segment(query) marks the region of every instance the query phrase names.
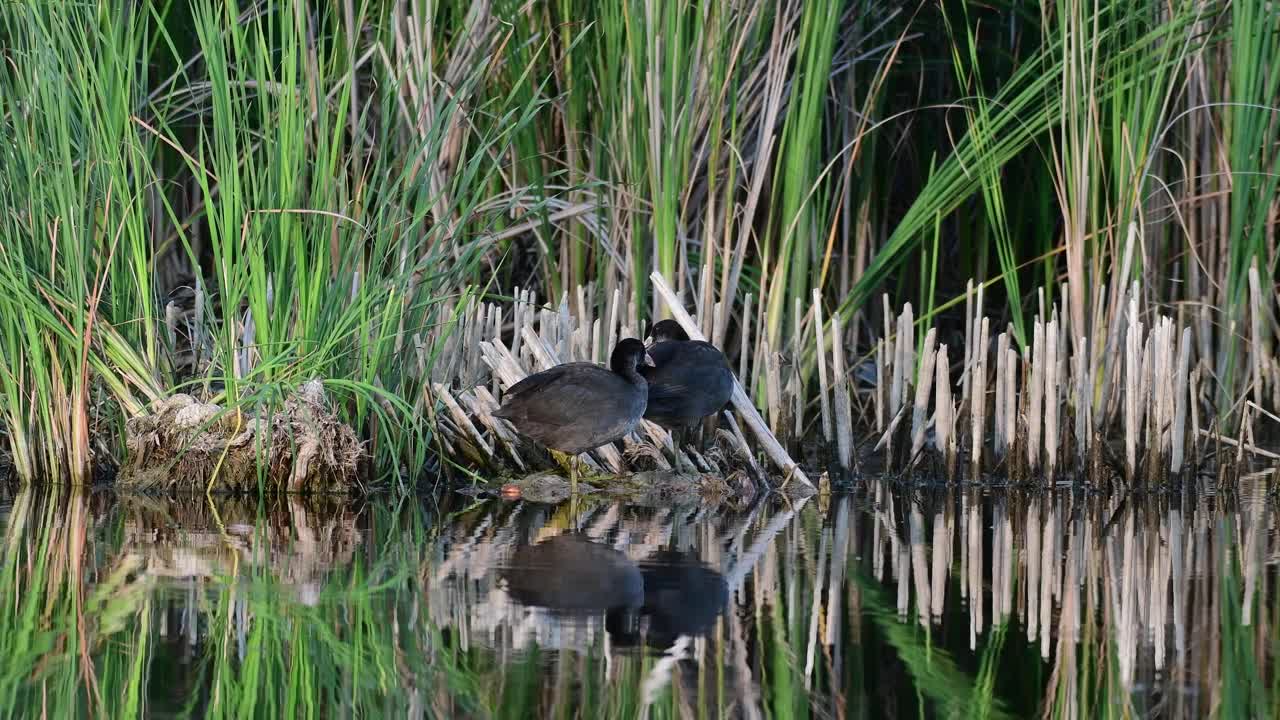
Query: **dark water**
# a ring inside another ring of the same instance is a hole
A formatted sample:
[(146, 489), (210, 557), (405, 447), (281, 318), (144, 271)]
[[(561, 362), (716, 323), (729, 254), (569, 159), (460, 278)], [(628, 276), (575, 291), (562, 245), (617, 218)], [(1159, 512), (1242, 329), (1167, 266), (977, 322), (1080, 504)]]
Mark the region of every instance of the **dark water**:
[(738, 509), (478, 502), (458, 496), (373, 501), (188, 499), (176, 501), (98, 494), (8, 492), (0, 509), (6, 551), (0, 583), (0, 710), (3, 717), (745, 717), (1262, 717), (1277, 707), (1277, 533), (1267, 477), (1246, 479), (1239, 492), (1214, 496), (1105, 498), (1074, 493), (906, 492), (875, 483), (856, 494), (793, 504), (771, 499)]

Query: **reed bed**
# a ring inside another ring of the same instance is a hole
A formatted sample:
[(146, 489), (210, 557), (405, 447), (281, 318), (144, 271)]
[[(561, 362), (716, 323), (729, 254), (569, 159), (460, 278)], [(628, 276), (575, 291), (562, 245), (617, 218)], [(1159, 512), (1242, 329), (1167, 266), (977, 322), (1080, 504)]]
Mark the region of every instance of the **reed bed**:
[[(604, 447), (590, 462), (594, 469), (617, 473), (651, 465), (721, 471), (768, 454), (782, 476), (795, 466), (792, 453), (832, 479), (855, 478), (859, 468), (853, 447), (888, 471), (928, 479), (1051, 483), (1064, 478), (1106, 487), (1117, 477), (1126, 485), (1160, 485), (1210, 467), (1228, 472), (1244, 459), (1280, 459), (1255, 441), (1280, 406), (1280, 364), (1268, 348), (1276, 347), (1275, 293), (1262, 294), (1255, 271), (1243, 357), (1201, 353), (1219, 341), (1197, 339), (1205, 324), (1182, 322), (1143, 300), (1142, 287), (1135, 282), (1118, 297), (1126, 311), (1109, 316), (1094, 312), (1087, 327), (1077, 329), (1059, 304), (1038, 291), (1040, 311), (1030, 319), (1028, 344), (1020, 346), (1012, 323), (993, 336), (983, 285), (970, 282), (965, 308), (963, 354), (954, 365), (937, 327), (929, 327), (916, 350), (921, 327), (909, 302), (895, 315), (885, 294), (881, 337), (854, 368), (844, 359), (857, 351), (834, 317), (825, 331), (822, 304), (816, 296), (807, 317), (811, 326), (776, 349), (764, 335), (742, 328), (736, 366), (746, 393), (736, 411), (766, 410), (767, 420), (728, 420), (720, 432), (726, 451), (715, 466), (690, 448), (674, 448), (665, 432), (649, 423), (623, 444), (626, 452)], [(533, 371), (567, 360), (602, 362), (613, 341), (638, 332), (637, 310), (618, 293), (596, 313), (588, 299), (597, 293), (589, 285), (562, 297), (558, 309), (539, 305), (528, 291), (519, 293), (507, 322), (502, 305), (472, 302), (464, 311), (441, 364), (442, 377), (463, 378), (457, 383), (434, 382), (435, 395), (449, 411), (439, 424), (453, 456), (492, 470), (547, 466), (527, 457), (512, 429), (492, 417), (501, 390)], [(1250, 383), (1234, 407), (1219, 407), (1211, 390), (1228, 361), (1251, 368)], [(808, 354), (817, 361), (816, 395), (806, 391), (799, 360)], [(690, 316), (673, 304), (675, 318), (697, 334), (709, 318)], [(655, 273), (654, 288), (674, 303), (678, 298)], [(751, 427), (756, 450), (739, 428)]]
[[(1231, 407), (1219, 407), (1208, 387), (1225, 373), (1226, 353), (1202, 354), (1195, 349), (1215, 346), (1214, 339), (1195, 341), (1195, 334), (1208, 326), (1181, 322), (1142, 302), (1142, 288), (1136, 282), (1120, 297), (1125, 313), (1077, 329), (1055, 301), (1046, 308), (1042, 289), (1038, 312), (1032, 319), (1030, 343), (1018, 349), (1012, 323), (992, 340), (980, 286), (975, 303), (966, 303), (964, 357), (957, 386), (953, 388), (947, 347), (935, 348), (936, 329), (927, 330), (921, 358), (914, 357), (912, 338), (917, 334), (909, 302), (895, 317), (885, 295), (883, 339), (875, 345), (874, 430), (888, 470), (939, 468), (948, 480), (959, 479), (957, 438), (968, 437), (968, 478), (983, 479), (990, 472), (1016, 482), (1027, 480), (1050, 482), (1065, 476), (1101, 481), (1118, 474), (1126, 483), (1156, 484), (1182, 476), (1211, 458), (1219, 469), (1237, 464), (1245, 454), (1274, 461), (1279, 456), (1255, 443), (1259, 422), (1275, 419), (1261, 404), (1276, 405), (1280, 379), (1274, 354), (1276, 293), (1252, 292), (1249, 312), (1251, 330), (1243, 357), (1235, 360), (1252, 369), (1251, 380)], [(925, 448), (927, 429), (933, 441)]]
[[(1274, 291), (1279, 193), (1275, 5), (1267, 0), (930, 4), (916, 12), (867, 0), (709, 2), (695, 7), (630, 0), (550, 3), (403, 0), (164, 2), (126, 12), (102, 2), (0, 4), (0, 135), (14, 140), (0, 155), (0, 416), (6, 469), (27, 481), (52, 478), (81, 484), (126, 461), (125, 424), (179, 394), (270, 418), (302, 384), (318, 379), (379, 470), (405, 485), (440, 467), (436, 449), (456, 443), (430, 423), (455, 414), (427, 378), (452, 335), (453, 314), (473, 296), (510, 303), (517, 286), (593, 322), (619, 297), (634, 331), (676, 307), (687, 308), (704, 336), (733, 355), (748, 399), (792, 460), (815, 475), (856, 469), (861, 445), (841, 428), (876, 421), (896, 466), (931, 448), (944, 419), (943, 465), (980, 472), (1016, 450), (1036, 472), (1073, 473), (1100, 430), (1133, 432), (1116, 457), (1135, 477), (1178, 456), (1172, 431), (1142, 429), (1178, 416), (1180, 395), (1128, 403), (1124, 384), (1148, 371), (1141, 356), (1130, 374), (1128, 298), (1136, 281), (1142, 331), (1134, 338), (1157, 388), (1166, 373), (1178, 383), (1184, 330), (1192, 329), (1187, 372), (1182, 464), (1203, 458), (1206, 432), (1248, 452), (1274, 404)], [(1067, 408), (1027, 423), (1034, 397), (1055, 382)], [(895, 311), (893, 332), (883, 331), (883, 293)], [(955, 406), (938, 416), (936, 395), (946, 392)], [(961, 301), (999, 311), (954, 313)], [(911, 333), (895, 332), (909, 301)], [(678, 298), (657, 293), (655, 272)]]

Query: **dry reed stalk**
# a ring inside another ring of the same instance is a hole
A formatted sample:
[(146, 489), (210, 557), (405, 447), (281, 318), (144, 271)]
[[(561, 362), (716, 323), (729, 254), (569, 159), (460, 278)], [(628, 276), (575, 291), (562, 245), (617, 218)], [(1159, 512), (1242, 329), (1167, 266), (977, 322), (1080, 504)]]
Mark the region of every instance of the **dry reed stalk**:
[(979, 336), (979, 344), (976, 350), (976, 364), (973, 385), (972, 442), (972, 473), (975, 478), (979, 478), (982, 471), (982, 447), (984, 443), (985, 420), (987, 356), (987, 348), (989, 333), (989, 320), (983, 316)]
[(1065, 450), (1067, 422), (1066, 417), (1066, 410), (1070, 395), (1070, 372), (1071, 368), (1070, 357), (1071, 338), (1068, 334), (1063, 312), (1056, 307), (1054, 311), (1055, 326), (1057, 330), (1057, 360), (1054, 407), (1057, 413), (1058, 433), (1058, 445), (1060, 451)]
[(905, 303), (902, 312), (897, 319), (897, 339), (894, 363), (894, 383), (890, 405), (894, 419), (891, 425), (895, 429), (889, 440), (886, 451), (891, 460), (890, 467), (896, 464), (894, 453), (900, 453), (904, 450), (906, 437), (901, 444), (895, 442), (900, 426), (905, 433), (907, 426), (901, 422), (908, 410), (908, 404), (913, 383), (914, 363), (914, 327), (911, 303)]
[(1058, 361), (1059, 345), (1058, 321), (1055, 317), (1050, 323), (1046, 331), (1047, 343), (1044, 366), (1044, 411), (1045, 433), (1044, 438), (1046, 459), (1047, 479), (1052, 482), (1056, 464), (1058, 445), (1059, 392), (1058, 377), (1059, 359)]
[(589, 344), (590, 350), (590, 354), (589, 361), (595, 364), (601, 364), (605, 361), (602, 357), (602, 333), (601, 318), (596, 318), (592, 324)]
[(972, 308), (974, 294), (973, 289), (973, 282), (971, 278), (966, 284), (965, 305), (965, 334), (964, 363), (962, 369), (962, 380), (961, 405), (965, 404), (970, 396), (972, 366), (974, 319)]
[(1155, 386), (1160, 398), (1160, 420), (1158, 428), (1162, 459), (1167, 459), (1172, 450), (1172, 435), (1175, 418), (1174, 417), (1176, 403), (1175, 364), (1177, 359), (1175, 341), (1175, 327), (1173, 319), (1164, 318), (1161, 342), (1161, 365), (1160, 382)]
[(1171, 441), (1171, 459), (1170, 472), (1176, 474), (1181, 473), (1183, 464), (1186, 435), (1187, 405), (1190, 397), (1188, 372), (1190, 359), (1191, 338), (1191, 327), (1183, 328), (1176, 376), (1173, 389), (1175, 396), (1175, 407)]
[(922, 360), (917, 383), (913, 415), (912, 432), (911, 461), (915, 462), (923, 449), (926, 431), (929, 395), (932, 390), (934, 375), (936, 333), (935, 329), (930, 328), (926, 336), (922, 352)]
[(883, 433), (886, 417), (886, 386), (885, 382), (886, 364), (886, 340), (883, 339), (877, 343), (875, 350), (876, 378), (873, 400), (875, 412), (876, 434)]
[(1261, 405), (1263, 390), (1262, 365), (1265, 354), (1263, 343), (1263, 310), (1256, 256), (1252, 262), (1248, 271), (1248, 277), (1250, 301), (1250, 316), (1251, 320), (1250, 337), (1251, 347), (1250, 360), (1252, 379), (1252, 387), (1255, 404)]
[(738, 375), (740, 379), (748, 377), (748, 361), (750, 354), (751, 323), (752, 319), (751, 309), (753, 297), (751, 293), (747, 293), (744, 298), (739, 359), (739, 370)]
[(943, 456), (948, 480), (954, 479), (956, 466), (956, 435), (954, 426), (955, 414), (950, 383), (948, 355), (948, 345), (942, 344), (937, 352), (936, 365), (935, 434), (935, 447)]
[(1140, 349), (1141, 323), (1137, 317), (1137, 301), (1136, 294), (1130, 297), (1128, 314), (1129, 318), (1125, 349), (1124, 398), (1124, 417), (1125, 467), (1126, 479), (1132, 481), (1136, 465), (1138, 421), (1138, 395), (1140, 383)]
[(611, 352), (613, 348), (619, 340), (618, 332), (623, 301), (620, 288), (615, 288), (612, 294), (608, 310), (609, 321), (606, 330), (605, 352)]
[(710, 331), (709, 337), (717, 338), (721, 338), (721, 343), (720, 347), (723, 347), (723, 341), (722, 337), (725, 333), (721, 332), (719, 325), (722, 317), (721, 302), (717, 301), (714, 305), (711, 321), (713, 325)]
[(837, 456), (840, 466), (847, 471), (852, 467), (852, 440), (853, 424), (842, 335), (839, 313), (832, 315), (831, 335), (835, 423), (835, 430), (837, 445)]
[(1034, 322), (1030, 377), (1029, 394), (1029, 405), (1027, 418), (1028, 436), (1026, 451), (1028, 470), (1033, 473), (1038, 471), (1040, 463), (1040, 448), (1043, 414), (1045, 347), (1044, 326), (1038, 316)]
[(1004, 431), (1007, 443), (1006, 450), (1011, 454), (1008, 456), (1016, 460), (1014, 450), (1017, 446), (1018, 395), (1016, 385), (1020, 363), (1018, 352), (1011, 347), (1006, 351), (1007, 355), (1005, 362), (1006, 369), (1005, 380), (1006, 384), (1004, 395), (1006, 406), (1003, 416), (1006, 425)]
[(1006, 402), (1005, 397), (1007, 365), (1007, 351), (1009, 344), (1009, 334), (1001, 332), (997, 339), (995, 386), (993, 442), (994, 458), (997, 462), (1004, 457), (1007, 447), (1007, 438), (1005, 434), (1005, 422)]
[(915, 357), (915, 337), (914, 316), (912, 306), (909, 302), (904, 304), (903, 311), (899, 318), (900, 328), (900, 335), (903, 339), (903, 348), (901, 358), (903, 369), (903, 384), (898, 402), (900, 407), (908, 402), (915, 379), (916, 362)]
[(553, 346), (556, 350), (557, 357), (569, 362), (574, 359), (572, 344), (572, 338), (574, 326), (573, 319), (569, 311), (568, 291), (563, 291), (556, 312), (556, 328), (555, 337), (557, 341)]
[(820, 412), (824, 441), (829, 444), (832, 440), (832, 434), (831, 411), (829, 399), (829, 391), (821, 305), (821, 295), (818, 287), (812, 290), (815, 343), (815, 356), (819, 378)]
[(1150, 448), (1150, 431), (1146, 428), (1149, 414), (1152, 382), (1153, 347), (1152, 336), (1148, 335), (1142, 349), (1142, 359), (1137, 400), (1138, 405), (1136, 426), (1138, 436), (1136, 442), (1137, 447), (1141, 450)]
[(1074, 396), (1073, 403), (1075, 415), (1075, 435), (1076, 451), (1075, 455), (1078, 466), (1083, 467), (1090, 440), (1090, 414), (1092, 406), (1089, 392), (1093, 385), (1089, 382), (1088, 348), (1086, 336), (1078, 336), (1075, 349), (1073, 392)]
[(437, 383), (432, 386), (435, 396), (443, 402), (448, 410), (454, 423), (469, 437), (464, 439), (469, 443), (474, 443), (478, 450), (482, 459), (490, 459), (494, 454), (494, 449), (475, 426), (468, 415), (451, 393), (446, 385)]
[(782, 401), (781, 396), (781, 372), (780, 368), (781, 358), (780, 354), (771, 350), (767, 341), (765, 343), (766, 381), (765, 385), (770, 427), (775, 436), (778, 432), (781, 424)]
[[(594, 318), (593, 315), (594, 303), (588, 303), (587, 298), (591, 295), (590, 282), (586, 285), (580, 284), (576, 286), (574, 296), (577, 306), (577, 310), (575, 335), (580, 331), (590, 327)], [(579, 336), (580, 346), (578, 350), (580, 358), (590, 358), (589, 337)]]
[(488, 389), (479, 385), (475, 390), (476, 401), (475, 406), (476, 413), (482, 423), (494, 433), (512, 459), (520, 470), (525, 470), (525, 465), (518, 451), (518, 438), (506, 422), (499, 422), (491, 413), (500, 406), (494, 395), (490, 393)]
[(893, 356), (893, 371), (889, 400), (889, 416), (896, 416), (902, 405), (905, 395), (904, 388), (906, 381), (906, 361), (907, 351), (906, 347), (907, 337), (910, 333), (909, 328), (904, 330), (904, 321), (908, 318), (908, 304), (897, 318), (897, 328)]

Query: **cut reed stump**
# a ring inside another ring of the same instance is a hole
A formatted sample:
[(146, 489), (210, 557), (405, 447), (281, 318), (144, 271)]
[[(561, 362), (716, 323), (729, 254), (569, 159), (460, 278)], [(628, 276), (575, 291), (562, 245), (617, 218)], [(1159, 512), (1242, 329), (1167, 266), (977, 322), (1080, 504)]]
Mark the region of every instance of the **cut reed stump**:
[[(1207, 436), (1234, 449), (1238, 463), (1245, 454), (1270, 459), (1253, 441), (1256, 418), (1280, 419), (1259, 405), (1269, 396), (1256, 388), (1280, 393), (1280, 367), (1262, 341), (1250, 343), (1253, 383), (1240, 404), (1239, 435), (1234, 441), (1201, 428), (1202, 413), (1216, 413), (1205, 397), (1204, 379), (1211, 371), (1213, 358), (1196, 358), (1193, 328), (1152, 310), (1141, 310), (1141, 288), (1136, 284), (1116, 295), (1123, 309), (1109, 326), (1095, 313), (1092, 329), (1071, 328), (1069, 316), (1042, 296), (1025, 345), (1018, 349), (1012, 324), (991, 343), (990, 318), (982, 315), (981, 286), (971, 286), (966, 309), (964, 364), (958, 387), (952, 385), (946, 345), (937, 346), (935, 329), (927, 329), (917, 369), (911, 335), (915, 334), (910, 303), (895, 317), (886, 295), (883, 300), (884, 333), (874, 350), (875, 386), (868, 391), (874, 407), (875, 448), (889, 469), (914, 470), (929, 454), (939, 461), (950, 481), (958, 480), (958, 454), (967, 449), (969, 478), (983, 483), (985, 473), (996, 473), (1002, 482), (1054, 483), (1060, 478), (1104, 484), (1122, 476), (1126, 483), (1153, 486), (1177, 479), (1204, 458), (1196, 453), (1209, 450), (1196, 441)], [(1253, 294), (1258, 318), (1268, 316), (1259, 291)], [(1250, 333), (1267, 339), (1267, 323), (1254, 322)], [(1110, 433), (1118, 439), (1114, 448), (1104, 440)]]
[(366, 451), (353, 429), (339, 420), (329, 407), (322, 384), (313, 380), (299, 387), (278, 412), (265, 417), (247, 416), (237, 410), (198, 401), (189, 395), (177, 394), (157, 403), (150, 414), (131, 419), (127, 424), (128, 460), (115, 481), (119, 488), (142, 491), (216, 492), (259, 491), (259, 478), (264, 479), (266, 492), (348, 492), (360, 488), (359, 467)]

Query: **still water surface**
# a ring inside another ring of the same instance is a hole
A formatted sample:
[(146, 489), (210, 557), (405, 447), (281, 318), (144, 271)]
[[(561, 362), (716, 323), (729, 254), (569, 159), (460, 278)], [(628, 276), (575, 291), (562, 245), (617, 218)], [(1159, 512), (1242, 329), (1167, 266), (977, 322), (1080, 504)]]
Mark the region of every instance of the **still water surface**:
[(177, 501), (109, 494), (6, 492), (0, 498), (4, 553), (0, 592), (0, 717), (737, 717), (1262, 717), (1277, 708), (1277, 532), (1267, 481), (1258, 477), (1230, 495), (1112, 499), (1071, 492), (910, 492), (874, 483), (859, 493), (792, 504), (770, 499), (738, 509), (478, 501), (460, 496), (348, 502), (314, 498), (265, 501), (193, 498)]

